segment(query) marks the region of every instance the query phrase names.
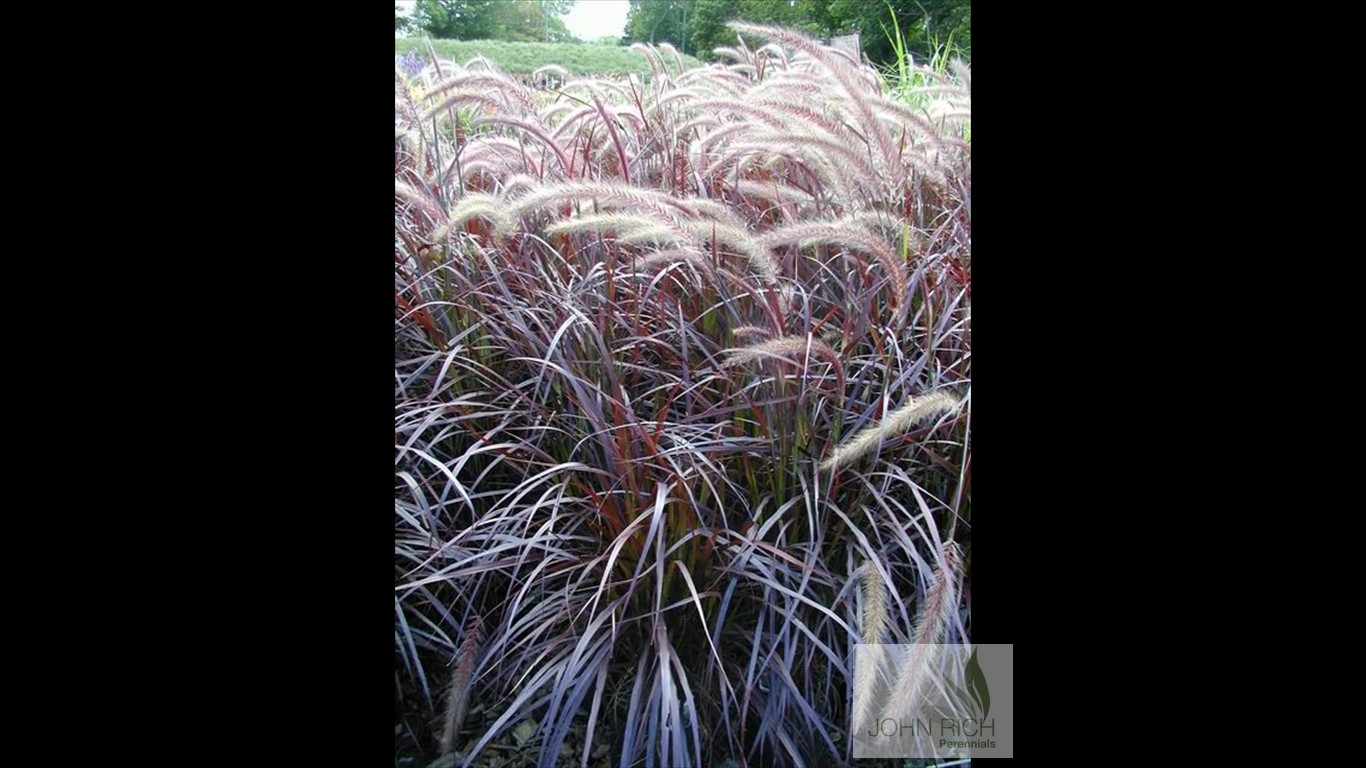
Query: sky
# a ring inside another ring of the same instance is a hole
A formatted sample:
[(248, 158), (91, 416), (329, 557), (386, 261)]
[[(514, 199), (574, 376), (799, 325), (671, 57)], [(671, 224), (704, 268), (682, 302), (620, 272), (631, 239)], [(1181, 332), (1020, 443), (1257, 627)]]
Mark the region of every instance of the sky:
[(628, 0), (578, 0), (575, 5), (562, 19), (570, 32), (586, 42), (593, 42), (602, 37), (608, 36), (619, 37), (623, 34), (629, 6)]
[[(619, 37), (623, 34), (629, 6), (628, 0), (578, 0), (568, 13), (562, 18), (570, 32), (586, 42), (593, 42), (602, 37), (608, 36)], [(416, 0), (396, 0), (395, 5), (403, 8), (406, 13), (411, 13)]]

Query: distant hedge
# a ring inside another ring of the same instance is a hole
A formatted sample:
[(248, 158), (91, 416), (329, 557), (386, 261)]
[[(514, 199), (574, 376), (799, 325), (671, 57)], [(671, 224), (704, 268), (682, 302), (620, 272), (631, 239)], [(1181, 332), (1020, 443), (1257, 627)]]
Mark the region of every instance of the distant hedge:
[[(575, 74), (649, 74), (649, 65), (644, 56), (628, 47), (618, 47), (580, 43), (535, 43), (480, 40), (467, 41), (447, 40), (432, 40), (431, 44), (439, 56), (463, 63), (479, 55), (485, 56), (505, 72), (517, 74), (530, 73), (547, 64), (556, 64)], [(412, 51), (424, 56), (427, 52), (426, 41), (421, 38), (396, 38), (395, 53), (400, 56)], [(681, 56), (686, 69), (702, 66), (702, 62), (691, 56)], [(666, 54), (665, 59), (672, 69), (674, 59)]]

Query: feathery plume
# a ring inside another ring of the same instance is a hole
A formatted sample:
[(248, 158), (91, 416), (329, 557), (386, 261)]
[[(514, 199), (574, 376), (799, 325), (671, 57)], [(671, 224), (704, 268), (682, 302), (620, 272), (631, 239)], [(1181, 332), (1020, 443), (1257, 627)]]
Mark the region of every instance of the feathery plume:
[(636, 243), (641, 242), (655, 242), (663, 244), (670, 244), (684, 239), (684, 235), (674, 230), (665, 222), (658, 221), (641, 214), (627, 214), (608, 213), (604, 214), (582, 216), (561, 221), (547, 227), (547, 233), (553, 235), (611, 231), (618, 233), (618, 239), (624, 242)]
[(441, 222), (445, 220), (444, 214), (434, 205), (429, 196), (403, 181), (396, 179), (395, 187), (396, 199), (402, 201), (423, 212), (434, 222)]
[(870, 426), (862, 430), (834, 451), (820, 466), (823, 471), (847, 466), (878, 447), (887, 438), (904, 433), (914, 426), (951, 411), (958, 402), (948, 391), (940, 390), (911, 400), (883, 419), (879, 424)]
[(503, 208), (502, 201), (496, 196), (483, 193), (468, 193), (452, 209), (448, 223), (437, 229), (432, 236), (433, 240), (439, 242), (444, 239), (450, 230), (461, 227), (470, 219), (478, 217), (487, 220), (491, 225), (496, 236), (504, 236), (512, 230), (512, 222)]
[(458, 104), (472, 103), (485, 108), (497, 108), (500, 104), (497, 99), (485, 92), (462, 89), (453, 89), (444, 93), (444, 97), (425, 110), (420, 117), (423, 122), (430, 122), (433, 118), (445, 116), (449, 108)]
[(730, 246), (746, 258), (755, 271), (770, 285), (776, 284), (779, 272), (779, 266), (768, 251), (745, 228), (715, 221), (695, 220), (683, 222), (684, 228), (701, 243), (709, 243), (713, 238), (716, 242)]
[(772, 335), (770, 330), (756, 326), (738, 326), (732, 329), (732, 333), (737, 337), (746, 336), (757, 336), (763, 338), (768, 338)]
[(909, 716), (925, 685), (933, 676), (943, 652), (942, 642), (950, 619), (958, 607), (958, 586), (961, 573), (961, 555), (956, 544), (950, 540), (944, 548), (940, 567), (934, 573), (922, 606), (917, 616), (917, 624), (907, 656), (891, 693), (891, 703), (901, 717)]
[[(838, 50), (823, 46), (798, 32), (783, 28), (750, 24), (733, 21), (726, 25), (735, 31), (761, 36), (777, 42), (785, 43), (808, 55), (831, 73), (847, 94), (855, 109), (863, 119), (864, 129), (871, 134), (871, 138), (878, 149), (886, 166), (894, 170), (900, 167), (895, 164), (896, 153), (887, 129), (877, 120), (873, 107), (874, 99), (870, 97), (868, 84), (855, 82), (859, 72), (851, 62), (840, 58)], [(903, 179), (899, 173), (890, 182), (899, 187)]]
[[(880, 644), (886, 628), (888, 599), (886, 589), (879, 572), (872, 561), (865, 561), (855, 576), (860, 579), (860, 604), (862, 619), (860, 626), (861, 641), (865, 644)], [(879, 657), (869, 653), (862, 653), (855, 656), (856, 666), (853, 687), (855, 698), (853, 708), (853, 722), (856, 729), (862, 729), (866, 723), (874, 697), (874, 690), (879, 676), (878, 664), (874, 663)]]
[(657, 77), (661, 76), (661, 71), (665, 71), (663, 60), (655, 49), (643, 43), (638, 42), (629, 46), (628, 50), (634, 51), (642, 54), (646, 59), (650, 67), (653, 74)]
[(888, 273), (891, 279), (894, 300), (899, 306), (905, 302), (908, 279), (904, 263), (888, 245), (885, 240), (864, 228), (845, 221), (832, 221), (795, 224), (769, 233), (760, 240), (767, 249), (794, 243), (804, 246), (821, 244), (854, 248), (872, 255)]
[[(821, 340), (805, 336), (791, 336), (762, 341), (748, 346), (727, 350), (727, 364), (737, 365), (768, 357), (776, 357), (800, 364), (807, 359), (808, 348), (813, 353), (830, 362), (841, 379), (843, 379), (843, 369), (837, 355)], [(750, 332), (749, 326), (736, 330), (737, 335), (742, 330)]]
[(456, 665), (448, 697), (443, 728), (440, 737), (441, 756), (449, 755), (454, 749), (459, 732), (466, 714), (470, 683), (479, 646), (483, 639), (483, 630), (481, 618), (476, 614), (456, 655)]
[(659, 49), (670, 54), (674, 60), (680, 73), (685, 69), (681, 56), (675, 47), (667, 42), (662, 42), (657, 45)]
[(482, 116), (472, 121), (475, 126), (490, 124), (502, 124), (511, 126), (522, 130), (538, 139), (555, 154), (565, 172), (568, 173), (570, 164), (563, 150), (554, 139), (540, 126), (528, 120), (499, 116)]
[(573, 181), (534, 187), (530, 193), (513, 200), (504, 198), (509, 207), (508, 213), (515, 220), (536, 210), (554, 204), (595, 198), (600, 204), (611, 204), (622, 207), (650, 210), (676, 216), (680, 213), (693, 218), (698, 212), (687, 201), (681, 200), (666, 192), (632, 186), (618, 182), (587, 182)]
[(866, 561), (861, 568), (860, 577), (862, 608), (862, 617), (860, 631), (863, 643), (881, 643), (887, 626), (887, 615), (888, 595), (880, 574), (873, 561)]

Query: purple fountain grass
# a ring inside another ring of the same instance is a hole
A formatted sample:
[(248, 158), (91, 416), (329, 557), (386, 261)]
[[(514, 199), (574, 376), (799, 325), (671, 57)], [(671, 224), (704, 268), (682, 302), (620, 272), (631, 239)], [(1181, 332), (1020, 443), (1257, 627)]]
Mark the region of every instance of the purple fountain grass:
[[(579, 76), (553, 92), (529, 90), (484, 61), (438, 62), (395, 82), (395, 638), (400, 682), (437, 715), (442, 666), (453, 657), (466, 704), (447, 696), (447, 718), (422, 736), (452, 752), (462, 731), (479, 733), (458, 754), (466, 767), (483, 759), (514, 731), (552, 765), (580, 726), (590, 734), (574, 758), (587, 764), (595, 742), (611, 742), (614, 761), (662, 765), (847, 763), (851, 703), (849, 649), (856, 640), (955, 636), (963, 558), (952, 548), (970, 514), (970, 400), (950, 393), (971, 391), (970, 148), (957, 114), (968, 108), (965, 75), (934, 84), (942, 106), (923, 114), (888, 99), (860, 65), (795, 33), (750, 26), (765, 45), (735, 47), (736, 63), (683, 71), (673, 51), (642, 47), (654, 73), (648, 86)], [(866, 562), (854, 587), (846, 574)]]

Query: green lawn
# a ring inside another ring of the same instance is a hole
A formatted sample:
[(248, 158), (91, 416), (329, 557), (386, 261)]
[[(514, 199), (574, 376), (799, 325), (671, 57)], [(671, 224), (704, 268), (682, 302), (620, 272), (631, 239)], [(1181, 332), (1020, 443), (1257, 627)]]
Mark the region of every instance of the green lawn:
[[(649, 74), (649, 64), (641, 53), (623, 47), (580, 43), (531, 43), (481, 40), (477, 41), (433, 40), (432, 44), (439, 56), (463, 63), (478, 55), (486, 57), (504, 71), (511, 73), (529, 73), (547, 64), (557, 64), (576, 74)], [(425, 40), (419, 38), (397, 38), (395, 52), (401, 56), (412, 51), (425, 56), (426, 50)], [(691, 56), (682, 56), (685, 68), (701, 66), (702, 62)], [(673, 57), (665, 54), (664, 58), (670, 69), (674, 69)]]

